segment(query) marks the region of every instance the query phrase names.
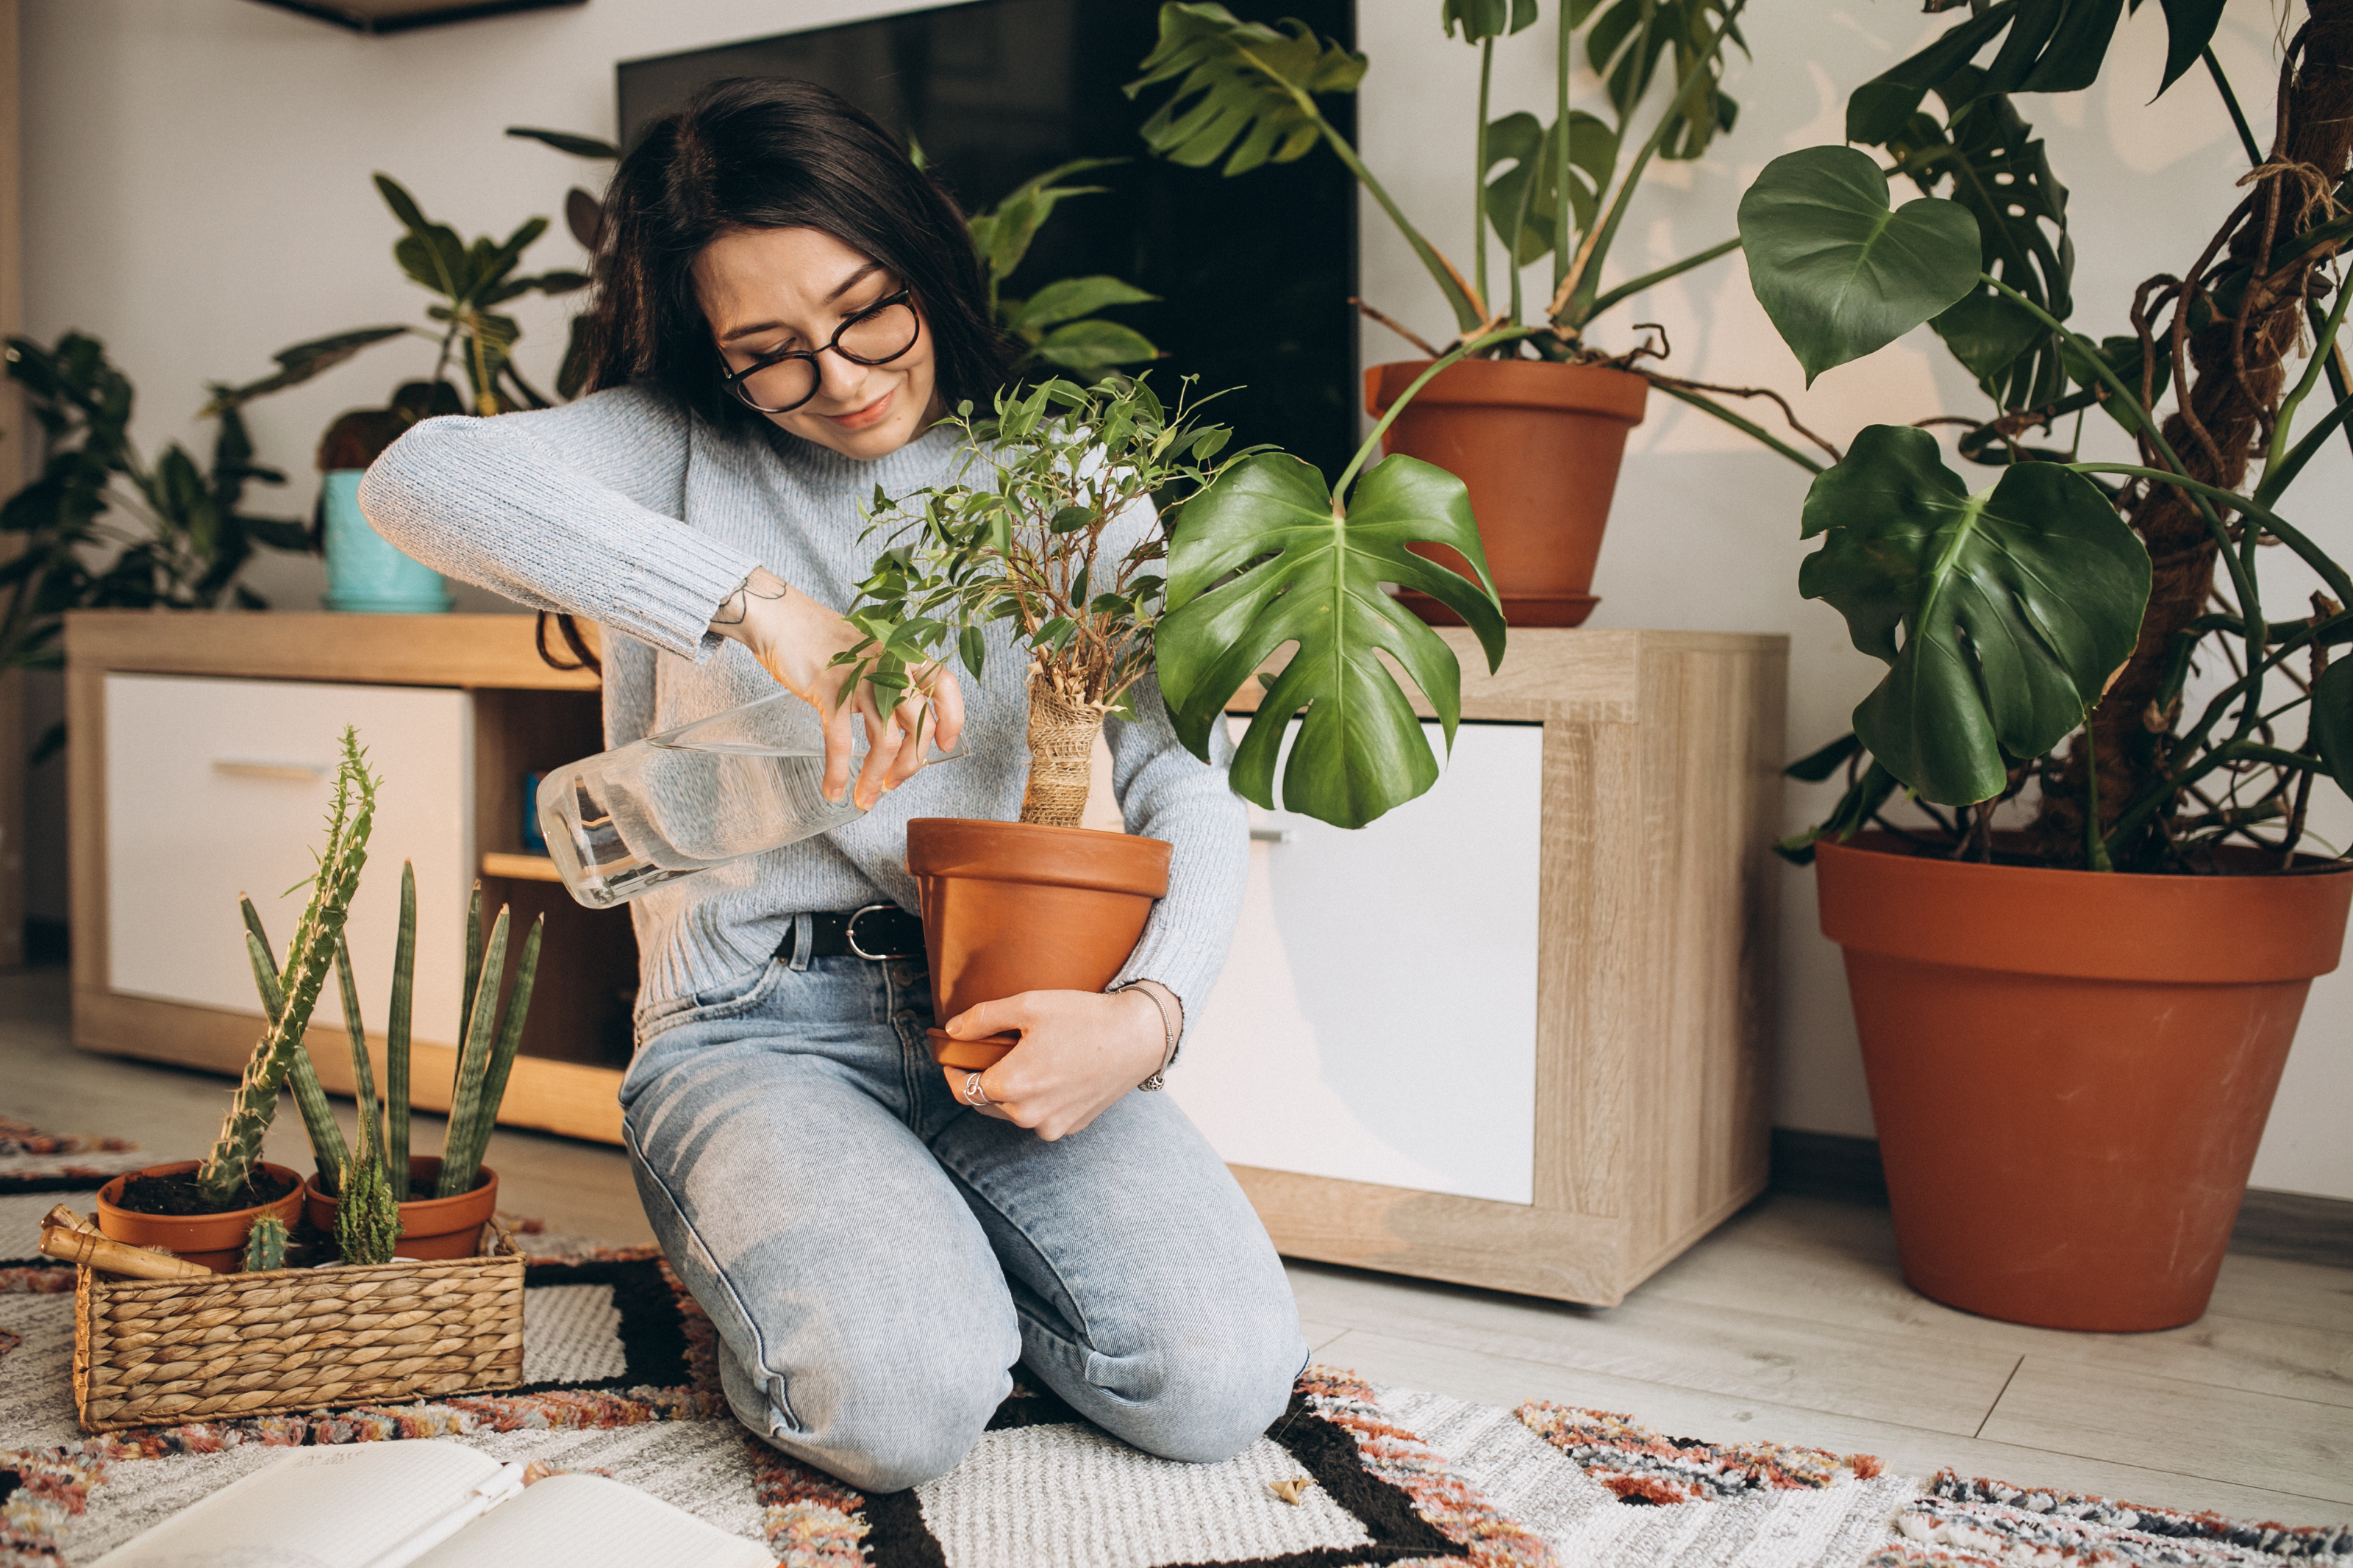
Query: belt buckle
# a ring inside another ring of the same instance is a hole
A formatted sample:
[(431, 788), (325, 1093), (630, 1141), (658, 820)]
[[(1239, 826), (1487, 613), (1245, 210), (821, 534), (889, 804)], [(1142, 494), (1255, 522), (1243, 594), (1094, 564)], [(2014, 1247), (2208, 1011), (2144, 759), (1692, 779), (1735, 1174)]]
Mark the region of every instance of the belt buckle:
[(898, 906), (886, 902), (879, 902), (858, 909), (849, 916), (844, 927), (844, 938), (851, 953), (864, 960), (874, 962), (908, 957), (908, 953), (896, 952), (876, 952), (866, 951), (856, 935), (860, 919), (867, 914), (881, 911), (895, 911)]

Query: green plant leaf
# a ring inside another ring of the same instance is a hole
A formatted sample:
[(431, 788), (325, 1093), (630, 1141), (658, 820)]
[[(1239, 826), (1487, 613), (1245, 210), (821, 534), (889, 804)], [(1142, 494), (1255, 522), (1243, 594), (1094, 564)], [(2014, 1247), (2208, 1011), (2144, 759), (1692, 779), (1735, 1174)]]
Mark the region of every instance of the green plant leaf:
[(1067, 323), (1048, 333), (1036, 347), (1037, 357), (1059, 367), (1086, 373), (1156, 359), (1160, 351), (1148, 340), (1132, 329), (1116, 322), (1098, 319)]
[(1914, 427), (1872, 426), (1857, 437), (1844, 461), (1815, 479), (1805, 503), (1802, 536), (1823, 541), (1800, 568), (1801, 594), (1828, 602), (1846, 618), (1854, 646), (1890, 665), (1889, 674), (1854, 711), (1855, 736), (1882, 765), (1923, 797), (1947, 805), (1972, 803), (2000, 793), (2010, 760), (2038, 757), (2081, 724), (2109, 677), (2134, 650), (2151, 574), (2146, 550), (2094, 485), (2060, 464), (2027, 463), (2007, 468), (1992, 489), (1972, 496), (1940, 458), (1935, 437)]
[(1804, 368), (1809, 384), (1822, 372), (1873, 352), (1956, 303), (1977, 284), (1979, 247), (1976, 221), (1964, 208), (1949, 201), (1922, 196), (1891, 212), (1886, 178), (1870, 156), (1851, 147), (1815, 147), (1773, 159), (1742, 197), (1738, 211), (1742, 243), (1756, 296)]
[(452, 229), (427, 219), (410, 195), (398, 183), (379, 172), (373, 177), (382, 198), (408, 232), (395, 245), (395, 260), (414, 281), (453, 300), (464, 299), (469, 283), (468, 250)]
[[(1597, 16), (1587, 37), (1587, 56), (1595, 72), (1602, 77), (1621, 135), (1651, 88), (1662, 62), (1672, 58), (1671, 80), (1683, 81), (1693, 68), (1704, 69), (1710, 83), (1674, 103), (1659, 155), (1672, 162), (1700, 157), (1715, 133), (1731, 131), (1737, 119), (1738, 104), (1719, 89), (1724, 63), (1720, 48), (1710, 54), (1710, 42), (1726, 12), (1725, 0), (1616, 0)], [(1746, 49), (1736, 26), (1725, 30), (1725, 43)]]
[(580, 157), (603, 160), (617, 160), (621, 154), (617, 146), (600, 139), (582, 134), (542, 128), (509, 126), (504, 132), (508, 136), (535, 140), (558, 150)]
[(389, 325), (346, 331), (293, 345), (272, 355), (280, 369), (270, 376), (237, 387), (216, 386), (211, 398), (200, 412), (206, 416), (221, 415), (256, 398), (306, 382), (343, 363), (368, 346), (410, 331), (406, 326)]
[(1008, 324), (1016, 331), (1039, 330), (1089, 316), (1112, 306), (1155, 301), (1160, 298), (1114, 277), (1093, 275), (1060, 279), (1043, 286), (1017, 310)]
[(2341, 658), (2327, 667), (2313, 684), (2311, 697), (2310, 736), (2336, 783), (2349, 795), (2353, 795), (2353, 658)]
[(973, 216), (966, 225), (990, 277), (1002, 281), (1018, 268), (1038, 231), (1061, 200), (1076, 195), (1102, 193), (1109, 187), (1095, 185), (1063, 186), (1056, 182), (1086, 170), (1118, 165), (1129, 161), (1123, 158), (1082, 158), (1062, 163), (1022, 184), (992, 208)]
[(1441, 18), (1447, 36), (1453, 37), (1459, 22), (1464, 42), (1475, 44), (1524, 30), (1534, 24), (1538, 15), (1535, 0), (1442, 0)]
[(1815, 752), (1786, 766), (1782, 771), (1783, 776), (1807, 783), (1820, 783), (1827, 780), (1845, 763), (1862, 750), (1860, 741), (1852, 731)]
[(1224, 159), (1227, 176), (1240, 174), (1268, 162), (1286, 163), (1303, 155), (1319, 140), (1321, 126), (1301, 95), (1356, 90), (1366, 67), (1366, 57), (1328, 39), (1320, 44), (1311, 27), (1295, 18), (1286, 18), (1278, 28), (1238, 20), (1225, 6), (1214, 3), (1169, 3), (1160, 7), (1158, 44), (1139, 68), (1145, 73), (1123, 89), (1133, 100), (1146, 87), (1181, 78), (1172, 95), (1140, 129), (1152, 152), (1187, 167), (1208, 167)]
[[(1237, 793), (1271, 808), (1283, 731), (1293, 714), (1305, 712), (1281, 780), (1282, 806), (1342, 826), (1358, 827), (1429, 789), (1439, 773), (1410, 703), (1378, 654), (1387, 653), (1424, 694), (1451, 742), (1460, 712), (1460, 668), (1448, 645), (1382, 589), (1389, 582), (1430, 595), (1458, 613), (1477, 635), (1493, 669), (1501, 662), (1505, 633), (1464, 487), (1453, 475), (1409, 457), (1392, 456), (1366, 470), (1344, 517), (1336, 517), (1322, 473), (1288, 454), (1266, 452), (1238, 459), (1186, 505), (1170, 540), (1166, 616), (1156, 629), (1155, 661), (1161, 687), (1180, 739), (1206, 760), (1211, 727), (1254, 669), (1283, 646), (1295, 645), (1293, 655), (1270, 687), (1239, 748), (1230, 774)], [(1479, 575), (1475, 583), (1407, 548), (1415, 542), (1448, 545), (1461, 554)]]

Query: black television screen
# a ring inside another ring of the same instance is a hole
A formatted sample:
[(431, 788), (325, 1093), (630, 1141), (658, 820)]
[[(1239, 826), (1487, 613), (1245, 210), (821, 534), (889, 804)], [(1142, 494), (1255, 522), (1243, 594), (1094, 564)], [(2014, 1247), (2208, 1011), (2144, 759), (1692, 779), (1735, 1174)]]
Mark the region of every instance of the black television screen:
[[(1167, 86), (1132, 102), (1122, 91), (1157, 38), (1157, 0), (982, 0), (619, 65), (619, 122), (624, 143), (710, 81), (747, 75), (806, 78), (843, 94), (899, 135), (913, 134), (936, 172), (968, 211), (990, 206), (1024, 181), (1074, 157), (1117, 157), (1131, 161), (1082, 177), (1108, 191), (1061, 203), (1007, 288), (1017, 297), (1053, 279), (1102, 272), (1125, 278), (1161, 299), (1106, 312), (1147, 335), (1166, 355), (1150, 368), (1165, 396), (1180, 375), (1198, 375), (1199, 391), (1236, 388), (1218, 407), (1240, 442), (1273, 442), (1335, 475), (1356, 443), (1356, 201), (1355, 181), (1326, 149), (1233, 179), (1149, 157), (1136, 132)], [(1353, 47), (1353, 0), (1282, 0), (1274, 9), (1240, 3), (1230, 8), (1255, 20), (1293, 16)], [(1323, 101), (1341, 132), (1354, 137), (1354, 99), (1343, 94)]]

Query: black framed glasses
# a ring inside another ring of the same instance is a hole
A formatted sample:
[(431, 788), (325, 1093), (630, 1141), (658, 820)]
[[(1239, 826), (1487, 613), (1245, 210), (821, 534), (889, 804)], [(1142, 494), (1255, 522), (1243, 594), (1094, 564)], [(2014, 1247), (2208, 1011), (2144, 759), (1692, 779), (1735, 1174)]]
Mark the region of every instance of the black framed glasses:
[(854, 363), (870, 366), (890, 363), (912, 350), (921, 334), (921, 320), (912, 302), (912, 291), (902, 288), (844, 321), (821, 350), (786, 349), (765, 354), (746, 368), (722, 375), (721, 382), (736, 398), (756, 412), (771, 415), (790, 412), (814, 398), (820, 386), (818, 355), (829, 351)]

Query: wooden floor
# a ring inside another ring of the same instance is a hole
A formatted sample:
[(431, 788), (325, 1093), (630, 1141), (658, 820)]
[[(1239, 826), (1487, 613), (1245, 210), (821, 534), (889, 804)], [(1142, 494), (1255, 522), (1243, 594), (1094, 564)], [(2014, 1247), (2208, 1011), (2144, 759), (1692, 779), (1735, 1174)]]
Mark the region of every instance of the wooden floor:
[[(1877, 1455), (1900, 1472), (1926, 1475), (1943, 1466), (2024, 1484), (2080, 1489), (2137, 1502), (2313, 1525), (2353, 1519), (2353, 1270), (2234, 1253), (2204, 1321), (2164, 1334), (2105, 1337), (2020, 1328), (1942, 1309), (1903, 1287), (1886, 1212), (1871, 1205), (1776, 1194), (1753, 1205), (1612, 1310), (1588, 1310), (1304, 1263), (1291, 1269), (1316, 1357), (1374, 1379), (1500, 1405), (1543, 1398), (1625, 1413), (1673, 1435), (1716, 1440), (1777, 1440)], [(218, 1126), (227, 1080), (76, 1052), (67, 1044), (64, 976), (45, 971), (0, 977), (0, 1110), (52, 1131), (121, 1133), (164, 1157), (193, 1156)], [(609, 1148), (502, 1130), (491, 1144), (504, 1209), (544, 1218), (553, 1228), (621, 1243), (650, 1240), (622, 1155)], [(307, 1169), (307, 1147), (290, 1107), (271, 1132), (270, 1157)], [(436, 1124), (417, 1128), (419, 1147), (438, 1146)]]

